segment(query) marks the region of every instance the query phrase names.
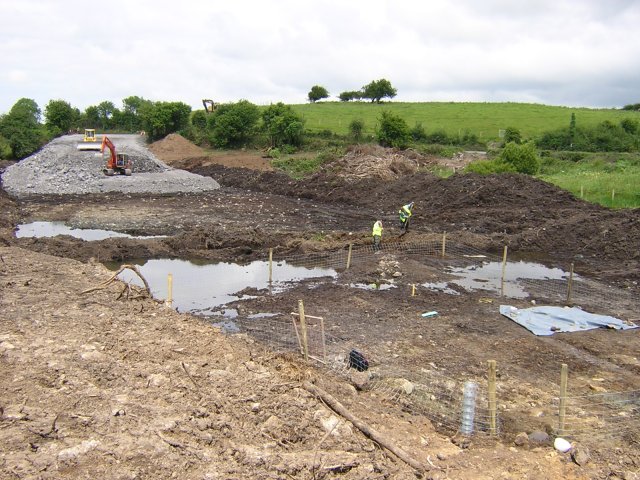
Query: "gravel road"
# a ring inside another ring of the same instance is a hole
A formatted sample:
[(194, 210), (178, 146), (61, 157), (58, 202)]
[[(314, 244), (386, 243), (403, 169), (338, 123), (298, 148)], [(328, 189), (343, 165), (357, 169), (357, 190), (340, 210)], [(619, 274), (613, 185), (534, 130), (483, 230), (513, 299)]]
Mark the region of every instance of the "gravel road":
[(133, 174), (129, 176), (119, 175), (108, 177), (102, 172), (105, 162), (101, 153), (94, 151), (77, 151), (77, 144), (82, 142), (82, 135), (66, 135), (53, 140), (36, 153), (7, 168), (2, 175), (2, 185), (10, 195), (18, 198), (34, 195), (59, 195), (113, 192), (158, 194), (167, 193), (195, 193), (215, 190), (221, 187), (213, 178), (205, 177), (169, 167), (154, 156), (146, 147), (142, 138), (137, 135), (109, 135), (118, 152), (127, 153), (133, 162)]

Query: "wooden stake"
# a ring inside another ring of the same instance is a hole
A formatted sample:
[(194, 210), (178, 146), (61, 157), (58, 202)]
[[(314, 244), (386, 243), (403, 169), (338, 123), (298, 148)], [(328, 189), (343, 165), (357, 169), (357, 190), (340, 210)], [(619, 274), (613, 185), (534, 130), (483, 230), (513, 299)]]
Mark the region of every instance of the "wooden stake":
[(351, 243), (349, 244), (348, 255), (347, 260), (346, 269), (349, 269), (351, 264), (352, 252), (352, 245)]
[(171, 273), (169, 273), (167, 278), (168, 280), (168, 285), (167, 302), (166, 302), (168, 307), (172, 309), (173, 297), (173, 277)]
[(272, 264), (273, 254), (273, 250), (271, 247), (269, 250), (269, 265), (268, 263), (269, 275), (268, 282), (271, 283), (272, 283)]
[(561, 370), (561, 374), (559, 412), (559, 418), (558, 433), (561, 437), (565, 432), (566, 402), (568, 382), (568, 368), (567, 364), (562, 364)]
[(615, 189), (612, 189), (611, 198), (612, 201), (614, 201), (615, 197)]
[(442, 258), (445, 258), (446, 252), (446, 232), (443, 232), (442, 238), (442, 242), (441, 253)]
[(572, 302), (572, 288), (574, 269), (574, 264), (573, 261), (570, 265), (570, 270), (567, 289), (567, 297), (566, 301), (569, 306)]
[(504, 290), (505, 278), (506, 268), (507, 256), (508, 248), (505, 244), (504, 248), (503, 257), (502, 267), (501, 286), (501, 296), (504, 296)]
[(304, 308), (303, 301), (299, 299), (298, 307), (299, 305), (299, 316), (302, 334), (302, 338), (303, 354), (306, 362), (308, 360), (308, 345), (307, 330), (306, 321), (304, 313)]
[(321, 337), (323, 353), (323, 361), (326, 362), (326, 347), (325, 330), (324, 321), (322, 317), (320, 318), (321, 332)]
[(415, 296), (416, 291), (416, 287), (415, 284), (412, 284), (412, 291), (411, 296)]
[(584, 186), (581, 185), (580, 190), (580, 198), (583, 199), (584, 197)]
[(489, 434), (495, 436), (497, 433), (497, 412), (496, 389), (496, 371), (497, 369), (495, 360), (488, 360), (488, 405), (490, 416), (490, 423)]

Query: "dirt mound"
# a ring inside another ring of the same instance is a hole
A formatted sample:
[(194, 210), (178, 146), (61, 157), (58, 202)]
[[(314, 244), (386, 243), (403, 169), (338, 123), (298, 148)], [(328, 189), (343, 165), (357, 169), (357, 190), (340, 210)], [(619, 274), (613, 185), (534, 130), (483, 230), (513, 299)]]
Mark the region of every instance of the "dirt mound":
[(206, 155), (205, 151), (180, 135), (175, 133), (167, 135), (164, 139), (152, 143), (148, 148), (158, 158), (166, 163), (170, 164), (175, 161), (191, 157), (201, 157)]
[(355, 182), (361, 179), (368, 178), (383, 180), (392, 180), (400, 176), (414, 173), (418, 170), (420, 153), (408, 151), (398, 151), (374, 145), (357, 145), (350, 148), (346, 155), (326, 167), (324, 171), (330, 171), (342, 177), (348, 182)]

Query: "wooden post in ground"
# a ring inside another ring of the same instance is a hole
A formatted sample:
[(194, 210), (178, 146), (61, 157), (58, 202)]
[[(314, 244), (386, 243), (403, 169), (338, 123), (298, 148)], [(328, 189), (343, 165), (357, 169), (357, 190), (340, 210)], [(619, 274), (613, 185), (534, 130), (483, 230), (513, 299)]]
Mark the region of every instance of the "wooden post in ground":
[(326, 361), (326, 348), (325, 329), (324, 320), (321, 316), (320, 318), (321, 334), (322, 345), (323, 361), (327, 362)]
[(611, 198), (612, 202), (614, 201), (615, 197), (615, 189), (612, 189)]
[(298, 307), (299, 305), (299, 318), (300, 320), (302, 337), (303, 353), (306, 362), (308, 360), (308, 342), (306, 321), (304, 312), (304, 308), (303, 301), (299, 299)]
[(561, 371), (560, 395), (559, 400), (559, 415), (558, 434), (562, 437), (565, 433), (566, 407), (566, 403), (568, 383), (568, 368), (567, 364), (562, 364)]
[(411, 296), (415, 296), (416, 292), (416, 285), (414, 284), (412, 284), (412, 291)]
[(507, 256), (508, 248), (505, 244), (504, 248), (502, 265), (501, 286), (501, 296), (504, 296), (504, 288), (505, 280), (506, 268)]
[(269, 277), (268, 279), (269, 283), (272, 283), (272, 264), (273, 254), (273, 250), (271, 247), (269, 250), (269, 262), (268, 266), (269, 270)]
[(442, 258), (445, 258), (446, 252), (446, 232), (443, 232), (442, 238), (441, 255)]
[(580, 190), (580, 198), (583, 199), (584, 197), (584, 186), (581, 185)]
[(497, 412), (496, 389), (496, 372), (497, 368), (495, 360), (488, 360), (488, 404), (490, 425), (489, 430), (490, 435), (495, 436), (497, 433)]
[(570, 265), (570, 269), (567, 288), (567, 297), (566, 302), (569, 306), (572, 302), (572, 288), (574, 269), (574, 264), (573, 261)]
[(349, 246), (347, 259), (346, 268), (347, 269), (349, 269), (351, 264), (352, 252), (352, 246), (353, 246), (350, 242)]
[(167, 278), (168, 282), (168, 287), (167, 298), (166, 303), (169, 308), (172, 308), (173, 298), (173, 277), (171, 273), (169, 273)]

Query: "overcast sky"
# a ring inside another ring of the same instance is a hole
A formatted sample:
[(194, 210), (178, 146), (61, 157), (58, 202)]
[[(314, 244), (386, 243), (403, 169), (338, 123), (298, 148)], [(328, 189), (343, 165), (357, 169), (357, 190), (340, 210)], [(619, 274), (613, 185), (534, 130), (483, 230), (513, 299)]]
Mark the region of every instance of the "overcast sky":
[(203, 97), (226, 103), (245, 99), (261, 105), (271, 102), (304, 103), (312, 85), (325, 86), (334, 101), (340, 92), (358, 89), (373, 80), (387, 78), (398, 91), (395, 101), (507, 101), (593, 107), (617, 107), (640, 102), (640, 0), (530, 0), (526, 1), (502, 0), (357, 0), (223, 0), (137, 0), (100, 2), (68, 0), (1, 0), (0, 5), (0, 112), (7, 112), (20, 97), (33, 98), (43, 110), (50, 99), (63, 99), (82, 110), (108, 99), (120, 108), (122, 99), (135, 94), (151, 100), (181, 101), (200, 109)]

